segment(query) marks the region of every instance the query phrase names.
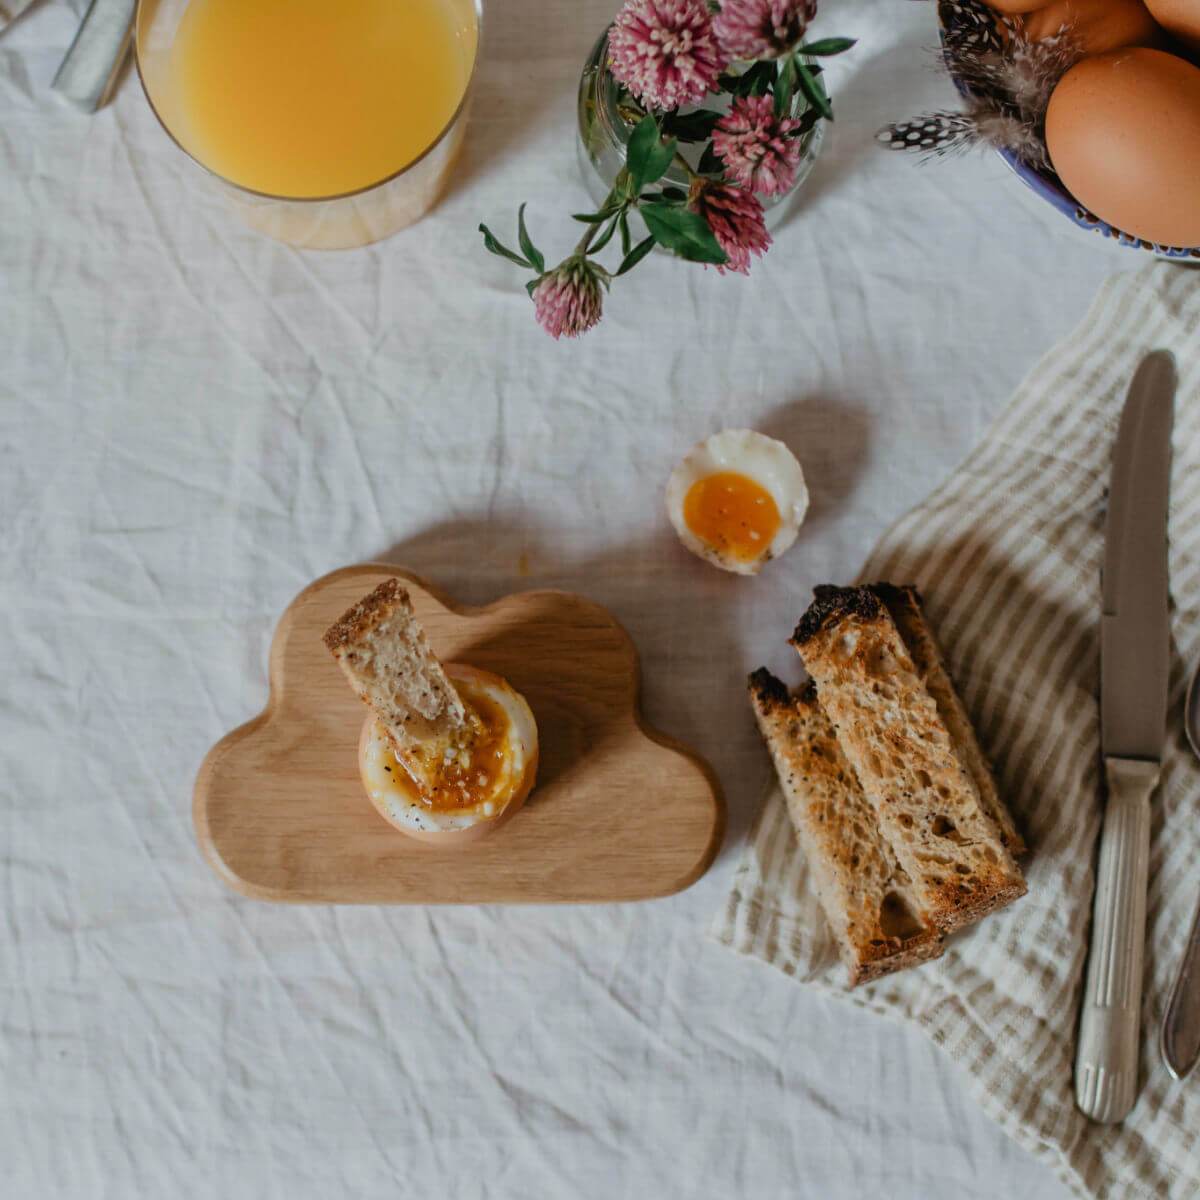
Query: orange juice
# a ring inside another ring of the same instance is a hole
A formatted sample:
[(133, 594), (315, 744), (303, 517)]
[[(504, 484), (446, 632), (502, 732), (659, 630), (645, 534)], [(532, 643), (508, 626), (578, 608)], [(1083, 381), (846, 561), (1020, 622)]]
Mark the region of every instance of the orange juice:
[(192, 0), (181, 18), (172, 50), (172, 72), (185, 145), (211, 170), (246, 189), (289, 198), (328, 197), (356, 191), (385, 179), (421, 157), (445, 130), (463, 99), (474, 62), (477, 34), (474, 19), (463, 20), (464, 5), (446, 0)]

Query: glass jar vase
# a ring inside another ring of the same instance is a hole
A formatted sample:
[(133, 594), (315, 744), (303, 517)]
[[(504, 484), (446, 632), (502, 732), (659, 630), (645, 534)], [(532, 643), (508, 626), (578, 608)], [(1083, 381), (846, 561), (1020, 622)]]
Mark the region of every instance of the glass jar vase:
[[(597, 42), (586, 62), (580, 80), (578, 96), (578, 151), (580, 166), (588, 192), (598, 209), (603, 204), (625, 162), (626, 148), (639, 114), (622, 112), (622, 88), (608, 70), (608, 33), (607, 29)], [(800, 136), (800, 161), (792, 186), (785, 192), (768, 196), (759, 194), (768, 228), (776, 224), (786, 207), (786, 203), (800, 187), (812, 170), (824, 138), (824, 121), (818, 119), (811, 129)], [(677, 162), (669, 168), (661, 182), (687, 190), (690, 178)], [(789, 116), (799, 118), (808, 110), (808, 100), (797, 90)], [(703, 144), (680, 144), (680, 153), (694, 165)], [(729, 96), (720, 96), (712, 107), (727, 107)]]

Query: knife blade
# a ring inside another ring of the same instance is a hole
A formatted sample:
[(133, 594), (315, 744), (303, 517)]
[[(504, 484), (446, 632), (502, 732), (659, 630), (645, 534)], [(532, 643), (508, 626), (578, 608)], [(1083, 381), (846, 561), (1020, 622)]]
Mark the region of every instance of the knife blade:
[(1100, 638), (1101, 740), (1107, 791), (1098, 863), (1090, 947), (1075, 1065), (1076, 1105), (1093, 1120), (1110, 1123), (1122, 1120), (1133, 1106), (1137, 1091), (1151, 797), (1158, 782), (1165, 739), (1169, 665), (1169, 588), (1167, 546), (1167, 521), (1176, 371), (1173, 356), (1158, 350), (1143, 359), (1131, 383), (1120, 420), (1114, 453), (1106, 523)]
[(1168, 573), (1165, 537), (1176, 373), (1173, 356), (1163, 350), (1146, 356), (1135, 374), (1121, 418), (1114, 455), (1107, 516), (1102, 587), (1101, 650), (1101, 743), (1104, 756), (1160, 760), (1165, 739), (1169, 665)]

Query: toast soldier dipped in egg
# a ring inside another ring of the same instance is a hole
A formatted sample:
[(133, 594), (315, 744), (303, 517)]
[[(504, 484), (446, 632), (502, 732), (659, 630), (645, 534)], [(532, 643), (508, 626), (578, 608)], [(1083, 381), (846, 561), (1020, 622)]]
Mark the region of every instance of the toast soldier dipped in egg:
[(496, 828), (520, 809), (535, 782), (538, 760), (537, 725), (525, 699), (500, 676), (465, 664), (439, 662), (416, 618), (408, 594), (397, 579), (389, 579), (381, 584), (330, 628), (323, 638), (355, 691), (370, 709), (360, 736), (358, 752), (360, 776), (371, 802), (385, 819), (403, 833), (419, 840), (462, 845)]

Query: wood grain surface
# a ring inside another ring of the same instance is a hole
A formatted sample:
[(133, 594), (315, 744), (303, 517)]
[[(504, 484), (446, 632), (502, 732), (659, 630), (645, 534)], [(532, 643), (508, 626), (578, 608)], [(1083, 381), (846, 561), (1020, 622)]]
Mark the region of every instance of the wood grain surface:
[[(264, 712), (217, 743), (205, 758), (194, 786), (194, 820), (201, 848), (221, 879), (241, 893), (270, 901), (379, 904), (613, 902), (664, 896), (688, 886), (708, 868), (724, 829), (724, 808), (716, 778), (699, 756), (642, 724), (638, 708), (639, 672), (636, 648), (607, 610), (571, 592), (539, 591), (512, 595), (481, 609), (458, 608), (412, 575), (391, 566), (368, 564), (337, 571), (311, 584), (288, 608), (278, 626), (270, 652), (270, 699)], [(448, 850), (403, 836), (378, 815), (359, 783), (356, 746), (365, 711), (320, 640), (324, 630), (344, 611), (387, 577), (402, 577), (439, 657), (496, 671), (523, 693), (537, 718), (542, 755), (538, 783), (524, 808), (494, 833), (461, 850)]]

